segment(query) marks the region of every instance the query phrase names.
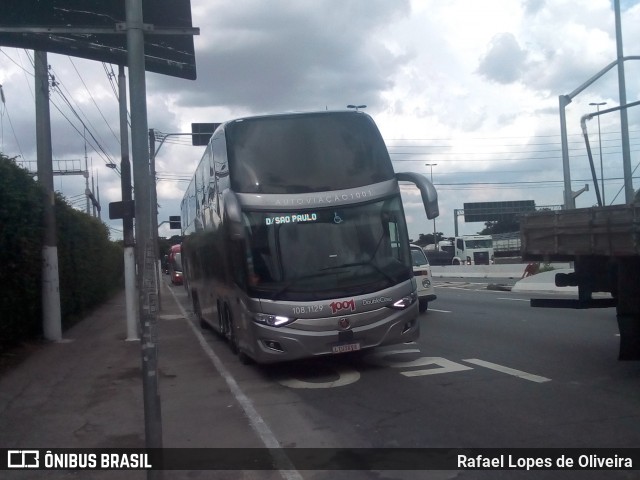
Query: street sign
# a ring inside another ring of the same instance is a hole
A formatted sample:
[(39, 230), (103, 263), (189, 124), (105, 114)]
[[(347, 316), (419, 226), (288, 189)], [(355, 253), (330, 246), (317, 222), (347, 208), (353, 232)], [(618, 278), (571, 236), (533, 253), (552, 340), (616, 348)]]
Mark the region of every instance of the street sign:
[(170, 229), (174, 229), (178, 230), (181, 229), (181, 217), (179, 216), (171, 216), (170, 215), (169, 220)]
[(118, 201), (109, 203), (109, 219), (113, 220), (116, 219), (131, 218), (131, 219), (135, 217), (135, 207), (134, 200), (129, 200), (127, 201)]
[(221, 125), (220, 123), (192, 123), (192, 146), (206, 146), (217, 127)]
[(484, 202), (464, 203), (464, 218), (465, 222), (507, 221), (514, 218), (514, 216), (535, 211), (535, 200), (522, 200), (520, 201)]

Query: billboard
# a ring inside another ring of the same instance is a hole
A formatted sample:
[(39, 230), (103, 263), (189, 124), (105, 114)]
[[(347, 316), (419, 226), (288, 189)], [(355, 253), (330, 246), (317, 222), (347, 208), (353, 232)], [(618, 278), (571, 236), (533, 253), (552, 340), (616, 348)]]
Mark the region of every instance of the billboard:
[[(119, 65), (127, 65), (127, 39), (126, 30), (118, 29), (117, 25), (126, 23), (125, 0), (2, 0), (2, 13), (0, 17), (0, 46), (31, 49), (84, 58)], [(192, 29), (191, 9), (190, 0), (142, 0), (143, 12), (143, 23), (154, 27), (144, 31), (145, 69), (152, 72), (193, 80), (196, 76), (194, 45), (192, 32), (181, 34), (153, 34), (154, 30), (172, 28)], [(90, 33), (98, 29), (117, 31), (121, 33)], [(19, 32), (3, 32), (1, 27), (18, 28)], [(73, 33), (59, 33), (52, 29), (67, 29)]]
[(521, 200), (519, 201), (486, 202), (464, 203), (464, 218), (465, 222), (508, 221), (518, 215), (533, 212), (535, 211), (535, 200)]

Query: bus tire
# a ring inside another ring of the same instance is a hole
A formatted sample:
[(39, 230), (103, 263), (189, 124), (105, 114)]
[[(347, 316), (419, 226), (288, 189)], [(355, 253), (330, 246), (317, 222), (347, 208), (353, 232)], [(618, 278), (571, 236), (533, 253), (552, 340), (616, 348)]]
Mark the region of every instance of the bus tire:
[(428, 304), (429, 302), (425, 300), (419, 300), (419, 312), (422, 313), (426, 312), (428, 309)]
[(202, 330), (206, 330), (211, 329), (209, 325), (203, 318), (201, 313), (201, 309), (199, 303), (198, 297), (196, 292), (192, 292), (192, 300), (193, 310), (197, 320)]
[(232, 353), (237, 354), (239, 353), (238, 343), (235, 331), (234, 324), (231, 313), (228, 307), (225, 307), (224, 311), (225, 313), (225, 333)]
[(243, 351), (239, 349), (238, 353), (238, 357), (241, 364), (246, 365), (250, 365), (254, 363), (253, 359), (249, 356)]

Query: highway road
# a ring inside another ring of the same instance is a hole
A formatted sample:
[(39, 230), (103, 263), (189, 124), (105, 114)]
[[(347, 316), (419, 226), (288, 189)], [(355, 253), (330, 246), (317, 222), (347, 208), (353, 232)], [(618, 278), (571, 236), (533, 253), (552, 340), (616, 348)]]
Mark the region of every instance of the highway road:
[[(530, 308), (528, 294), (486, 289), (488, 281), (458, 279), (454, 281), (436, 281), (437, 299), (421, 317), (421, 335), (418, 342), (345, 355), (267, 366), (243, 366), (215, 334), (193, 327), (201, 342), (230, 384), (236, 386), (250, 421), (266, 427), (266, 441), (284, 447), (331, 447), (542, 448), (637, 447), (640, 443), (640, 362), (618, 362), (618, 334), (614, 309), (571, 310)], [(637, 478), (637, 471), (578, 472), (542, 470), (534, 472), (506, 471), (359, 472), (363, 479), (488, 478)], [(354, 472), (301, 472), (304, 479), (359, 478)], [(171, 287), (177, 299), (189, 310), (187, 297), (181, 287)]]

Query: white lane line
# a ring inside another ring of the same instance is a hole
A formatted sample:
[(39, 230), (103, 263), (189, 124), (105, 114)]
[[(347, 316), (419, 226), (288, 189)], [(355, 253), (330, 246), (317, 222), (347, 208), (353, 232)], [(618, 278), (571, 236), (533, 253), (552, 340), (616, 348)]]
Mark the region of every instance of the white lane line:
[(496, 299), (498, 300), (513, 301), (530, 302), (530, 300), (529, 299), (513, 298), (497, 297)]
[(452, 313), (452, 311), (442, 310), (438, 309), (434, 309), (429, 307), (428, 310), (428, 312), (432, 312), (447, 313)]
[(520, 378), (538, 383), (542, 383), (546, 382), (551, 381), (551, 379), (507, 367), (497, 364), (477, 359), (463, 359), (462, 361), (480, 366), (497, 371)]
[(198, 328), (189, 320), (189, 316), (178, 300), (175, 293), (169, 289), (177, 305), (191, 329), (204, 351), (227, 384), (233, 395), (242, 408), (249, 421), (251, 426), (258, 435), (266, 447), (271, 449), (271, 453), (282, 477), (287, 480), (304, 480), (301, 474), (296, 470), (291, 461), (286, 455), (282, 449), (281, 445), (269, 427), (257, 411), (251, 401), (241, 389), (232, 375), (225, 367), (223, 363), (211, 348)]

